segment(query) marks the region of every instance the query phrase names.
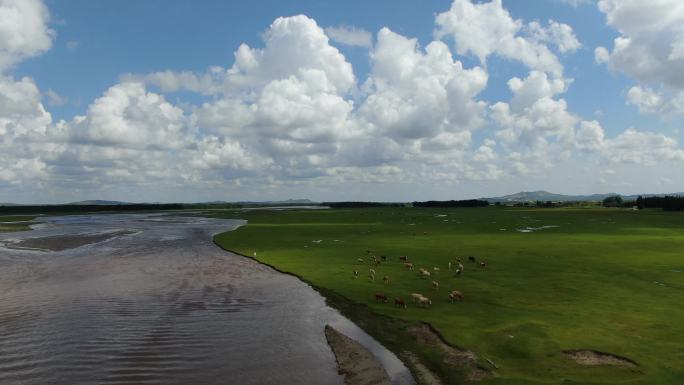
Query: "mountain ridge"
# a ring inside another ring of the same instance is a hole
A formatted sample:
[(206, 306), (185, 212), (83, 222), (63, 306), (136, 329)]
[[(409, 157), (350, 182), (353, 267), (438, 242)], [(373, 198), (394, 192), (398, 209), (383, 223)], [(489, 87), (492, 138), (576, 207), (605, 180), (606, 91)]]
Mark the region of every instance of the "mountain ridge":
[(684, 192), (666, 193), (643, 194), (625, 195), (611, 192), (611, 193), (579, 195), (569, 195), (553, 193), (541, 190), (535, 191), (523, 191), (516, 193), (502, 196), (485, 198), (479, 198), (493, 203), (500, 202), (523, 202), (546, 201), (560, 201), (564, 202), (573, 201), (600, 201), (610, 196), (620, 195), (625, 200), (636, 200), (640, 196), (644, 197), (663, 196), (684, 196)]

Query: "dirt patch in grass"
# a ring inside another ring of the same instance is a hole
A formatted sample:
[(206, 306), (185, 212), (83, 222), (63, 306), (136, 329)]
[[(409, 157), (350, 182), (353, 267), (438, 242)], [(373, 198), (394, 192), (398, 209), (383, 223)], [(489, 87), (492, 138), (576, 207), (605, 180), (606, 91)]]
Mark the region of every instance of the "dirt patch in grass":
[(444, 353), (444, 362), (449, 365), (461, 368), (468, 370), (468, 374), (467, 379), (471, 382), (479, 381), (492, 374), (487, 370), (478, 365), (477, 360), (477, 356), (474, 352), (449, 345), (440, 334), (428, 324), (420, 324), (422, 325), (412, 326), (407, 329), (408, 333), (415, 337), (419, 343), (436, 347)]
[(567, 350), (563, 351), (564, 354), (571, 358), (580, 365), (592, 366), (607, 365), (629, 367), (637, 367), (638, 365), (636, 362), (628, 358), (612, 354), (588, 349), (583, 350)]
[(381, 363), (362, 345), (326, 324), (325, 331), (325, 336), (336, 358), (339, 373), (345, 375), (345, 385), (391, 385), (391, 382)]

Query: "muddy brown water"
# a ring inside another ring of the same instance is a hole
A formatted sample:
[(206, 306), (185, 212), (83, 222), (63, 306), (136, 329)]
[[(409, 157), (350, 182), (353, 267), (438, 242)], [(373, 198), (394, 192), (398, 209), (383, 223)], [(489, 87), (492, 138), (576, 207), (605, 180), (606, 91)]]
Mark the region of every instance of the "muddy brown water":
[[(342, 384), (343, 379), (337, 372), (334, 357), (323, 334), (324, 324), (330, 324), (368, 348), (384, 365), (394, 384), (414, 384), (405, 366), (392, 354), (348, 320), (326, 305), (322, 297), (295, 277), (281, 274), (252, 260), (223, 251), (212, 243), (212, 234), (237, 228), (244, 221), (147, 214), (103, 215), (51, 217), (30, 232), (0, 233), (0, 384)], [(49, 251), (12, 249), (10, 245), (31, 238), (42, 238), (41, 242), (59, 242), (59, 235), (71, 239), (76, 235), (85, 235), (103, 241), (65, 250)], [(92, 237), (103, 233), (117, 233), (115, 237)]]

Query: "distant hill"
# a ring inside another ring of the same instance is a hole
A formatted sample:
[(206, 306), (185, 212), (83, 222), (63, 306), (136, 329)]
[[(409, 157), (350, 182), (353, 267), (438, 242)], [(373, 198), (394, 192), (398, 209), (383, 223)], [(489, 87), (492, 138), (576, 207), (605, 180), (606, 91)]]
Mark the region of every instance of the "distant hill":
[(319, 203), (315, 202), (308, 199), (287, 199), (289, 200), (273, 201), (239, 201), (234, 203), (241, 205), (314, 205)]
[(540, 190), (541, 191), (520, 192), (513, 194), (497, 197), (481, 198), (490, 202), (518, 202), (551, 201), (599, 201), (604, 199), (605, 197), (618, 194), (611, 193), (605, 194), (579, 195), (570, 195), (558, 194)]
[(65, 205), (108, 205), (106, 206), (113, 205), (130, 205), (135, 203), (117, 201), (101, 200), (83, 200), (85, 201), (80, 201), (62, 204)]
[(20, 206), (20, 204), (10, 203), (0, 203), (0, 206)]
[(624, 200), (636, 200), (639, 195), (646, 197), (656, 196), (677, 195), (684, 196), (684, 192), (661, 194), (649, 194), (625, 195), (614, 193), (583, 195), (568, 195), (558, 194), (540, 190), (541, 191), (522, 192), (498, 197), (484, 198), (480, 198), (493, 203), (498, 202), (523, 202), (546, 201), (566, 202), (569, 201), (601, 201), (607, 197), (617, 195), (621, 195)]

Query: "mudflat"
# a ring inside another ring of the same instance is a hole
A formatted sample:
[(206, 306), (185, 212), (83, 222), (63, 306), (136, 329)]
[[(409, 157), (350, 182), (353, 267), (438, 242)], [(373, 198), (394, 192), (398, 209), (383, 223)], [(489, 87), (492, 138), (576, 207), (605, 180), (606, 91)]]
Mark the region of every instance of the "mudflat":
[(390, 379), (380, 362), (364, 347), (359, 343), (339, 332), (327, 324), (325, 330), (325, 336), (335, 355), (337, 361), (339, 373), (345, 375), (345, 385), (391, 385)]
[(7, 248), (16, 249), (42, 250), (51, 251), (61, 251), (75, 248), (90, 244), (102, 242), (117, 237), (133, 234), (135, 231), (117, 231), (113, 232), (92, 234), (60, 235), (42, 237), (30, 238), (7, 244)]

